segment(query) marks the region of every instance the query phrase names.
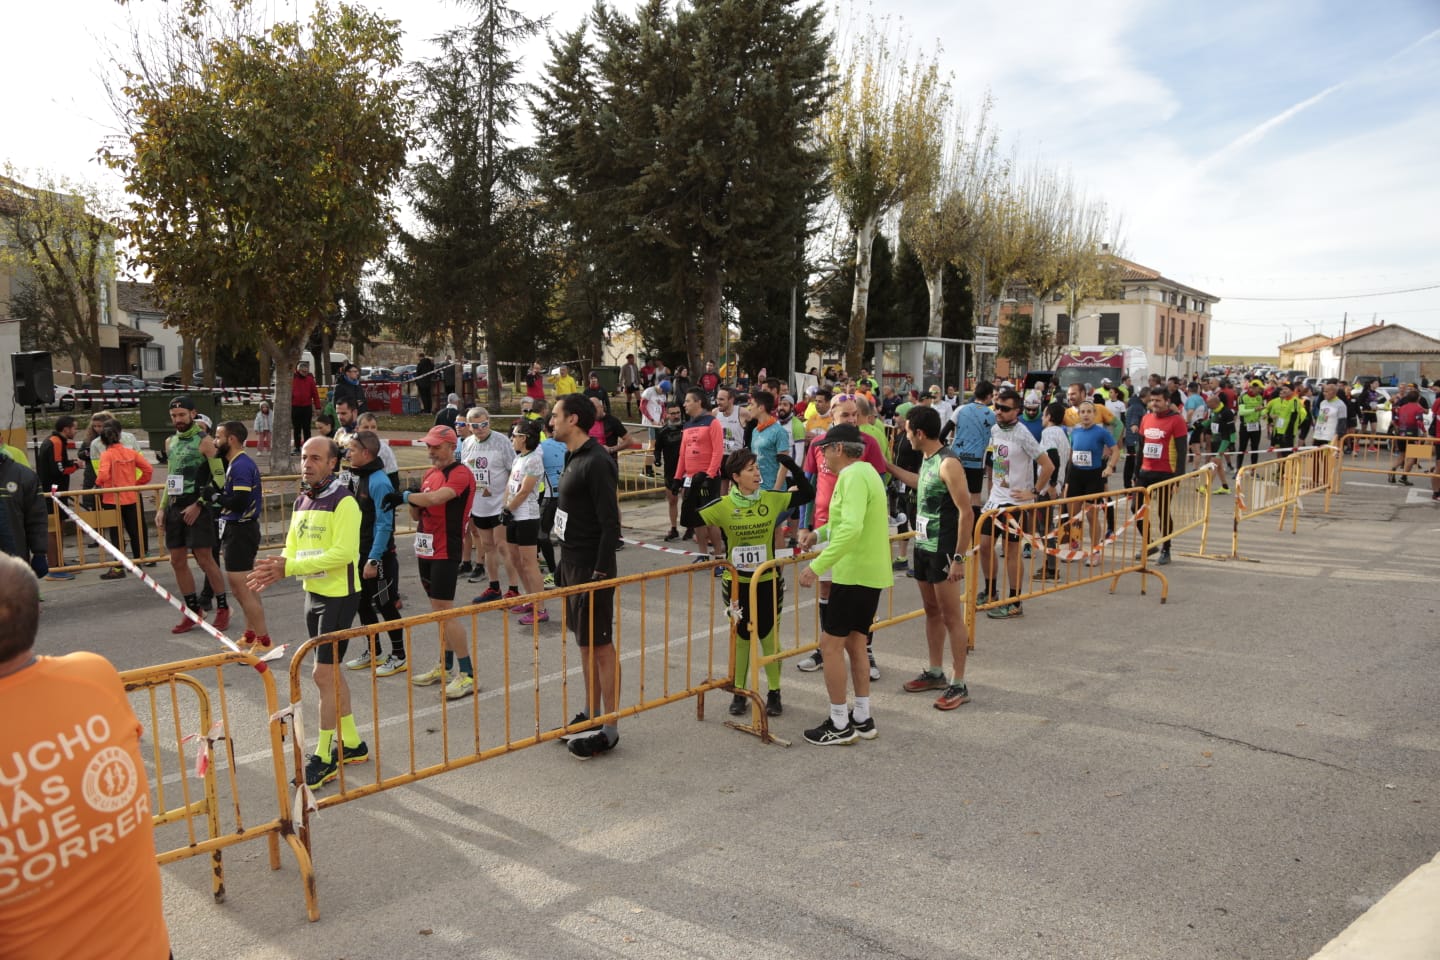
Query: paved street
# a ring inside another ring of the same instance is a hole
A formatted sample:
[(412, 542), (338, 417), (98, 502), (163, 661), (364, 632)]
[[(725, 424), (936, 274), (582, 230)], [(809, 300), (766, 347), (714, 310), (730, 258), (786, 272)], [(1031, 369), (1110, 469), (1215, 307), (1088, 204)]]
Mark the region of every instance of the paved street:
[[(881, 632), (876, 645), (884, 676), (873, 693), (880, 738), (832, 750), (805, 745), (799, 731), (824, 715), (821, 676), (784, 667), (785, 714), (776, 729), (796, 747), (765, 746), (722, 725), (728, 694), (711, 694), (703, 723), (687, 700), (625, 721), (616, 752), (582, 764), (551, 743), (321, 812), (314, 825), (322, 920), (306, 922), (297, 871), (287, 852), (272, 875), (261, 842), (226, 851), (228, 902), (213, 904), (204, 857), (164, 867), (166, 903), (177, 958), (877, 958), (1306, 958), (1440, 847), (1435, 547), (1440, 511), (1394, 488), (1349, 482), (1327, 517), (1309, 502), (1297, 536), (1276, 532), (1273, 517), (1246, 522), (1240, 551), (1260, 564), (1186, 558), (1194, 539), (1179, 544), (1166, 605), (1127, 576), (1113, 597), (1094, 585), (1027, 602), (1024, 620), (983, 623), (969, 671), (973, 702), (947, 715), (899, 686), (925, 664), (919, 623)], [(200, 634), (170, 637), (174, 614), (132, 580), (101, 584), (90, 574), (71, 584), (46, 584), (40, 646), (46, 653), (94, 648), (124, 669), (213, 651)], [(663, 504), (625, 504), (626, 536), (657, 541), (665, 529)], [(289, 583), (267, 599), (272, 624), (298, 635), (300, 592)], [(236, 748), (262, 799), (268, 766), (253, 734)], [(238, 727), (259, 717), (262, 708), (239, 677), (228, 687)], [(622, 573), (664, 567), (681, 559), (632, 547), (620, 555)], [(424, 600), (412, 567), (401, 584), (415, 614)], [(1229, 541), (1228, 500), (1217, 500), (1216, 540)], [(382, 711), (404, 711), (404, 695), (388, 693)], [(546, 656), (558, 657), (559, 628), (550, 626)], [(914, 585), (903, 580), (896, 600), (913, 601)]]

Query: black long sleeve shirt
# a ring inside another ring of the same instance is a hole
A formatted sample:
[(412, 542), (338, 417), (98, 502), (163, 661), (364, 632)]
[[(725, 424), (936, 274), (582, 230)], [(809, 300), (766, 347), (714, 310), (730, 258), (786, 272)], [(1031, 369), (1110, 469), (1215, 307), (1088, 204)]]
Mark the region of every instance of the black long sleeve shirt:
[(566, 454), (564, 471), (560, 481), (556, 527), (562, 526), (559, 514), (563, 512), (562, 560), (567, 563), (591, 567), (595, 573), (613, 577), (616, 573), (616, 550), (620, 536), (620, 514), (618, 502), (618, 468), (602, 447), (591, 437), (579, 448)]

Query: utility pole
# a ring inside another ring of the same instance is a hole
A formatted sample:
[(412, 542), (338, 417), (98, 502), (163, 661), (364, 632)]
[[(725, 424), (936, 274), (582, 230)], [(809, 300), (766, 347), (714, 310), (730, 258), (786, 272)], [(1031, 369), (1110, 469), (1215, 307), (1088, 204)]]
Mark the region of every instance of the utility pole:
[(792, 293), (790, 307), (789, 354), (789, 366), (783, 380), (798, 396), (798, 386), (790, 379), (795, 376), (797, 370), (796, 343), (797, 303), (798, 289), (797, 285), (792, 285)]
[(1338, 378), (1342, 383), (1348, 382), (1345, 370), (1345, 363), (1346, 343), (1345, 338), (1348, 327), (1348, 311), (1342, 316), (1342, 330), (1340, 344), (1340, 348)]

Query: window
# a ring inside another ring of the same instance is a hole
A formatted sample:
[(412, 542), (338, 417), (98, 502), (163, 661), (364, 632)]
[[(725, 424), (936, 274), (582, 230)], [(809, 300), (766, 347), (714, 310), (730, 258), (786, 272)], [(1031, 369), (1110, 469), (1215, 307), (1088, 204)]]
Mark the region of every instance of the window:
[(1103, 345), (1119, 345), (1120, 313), (1101, 313), (1099, 319), (1099, 327), (1098, 344)]
[(1196, 350), (1198, 324), (1192, 324), (1190, 330), (1190, 347), (1193, 354)]
[(1059, 345), (1068, 345), (1071, 341), (1070, 316), (1067, 314), (1062, 313), (1057, 315), (1056, 322), (1056, 343)]
[(1204, 313), (1206, 305), (1203, 300), (1195, 300), (1195, 309), (1197, 313)]
[(143, 350), (142, 364), (144, 372), (162, 372), (165, 366), (163, 346), (146, 346)]
[(1197, 350), (1199, 354), (1204, 354), (1205, 346), (1205, 331), (1203, 327), (1201, 327), (1198, 332), (1198, 345)]

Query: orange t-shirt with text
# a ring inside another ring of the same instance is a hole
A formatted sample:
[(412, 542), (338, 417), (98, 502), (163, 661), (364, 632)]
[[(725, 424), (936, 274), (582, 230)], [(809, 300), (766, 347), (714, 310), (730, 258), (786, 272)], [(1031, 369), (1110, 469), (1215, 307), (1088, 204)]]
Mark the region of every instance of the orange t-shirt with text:
[(149, 785), (139, 747), (141, 728), (114, 667), (98, 654), (78, 653), (60, 657), (39, 657), (33, 665), (0, 679), (5, 721), (0, 726), (0, 958), (11, 960), (118, 957), (157, 960), (169, 957), (170, 948), (163, 916), (160, 876), (155, 857)]

